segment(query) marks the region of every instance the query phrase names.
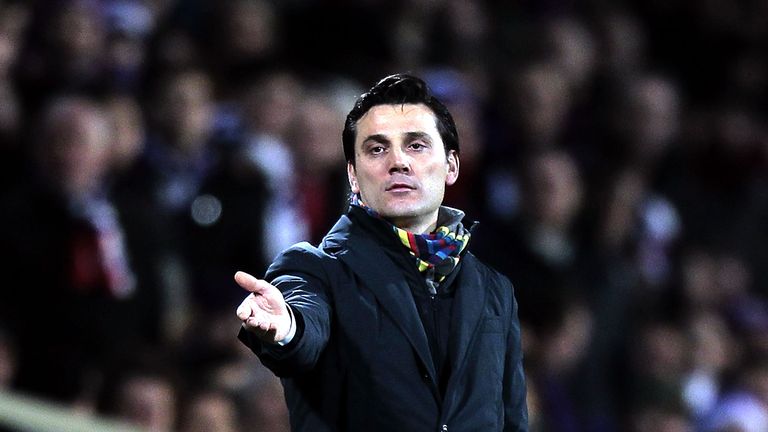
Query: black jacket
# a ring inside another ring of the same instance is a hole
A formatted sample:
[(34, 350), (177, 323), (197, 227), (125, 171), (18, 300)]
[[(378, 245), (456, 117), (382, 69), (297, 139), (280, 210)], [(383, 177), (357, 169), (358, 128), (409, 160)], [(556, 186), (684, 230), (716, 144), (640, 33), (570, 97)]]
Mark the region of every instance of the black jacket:
[[(443, 397), (438, 387), (438, 381), (425, 330), (416, 308), (411, 287), (385, 248), (391, 246), (380, 240), (363, 218), (370, 218), (363, 210), (354, 207), (337, 222), (318, 249), (304, 242), (286, 250), (269, 268), (266, 278), (280, 289), (295, 313), (298, 331), (291, 343), (283, 347), (262, 344), (246, 330), (238, 335), (283, 382), (293, 430), (311, 432), (336, 431), (395, 431), (399, 432), (450, 431), (527, 431), (527, 413), (517, 305), (508, 279), (481, 263), (470, 252), (464, 255), (455, 280), (456, 288), (449, 338), (448, 357), (451, 373)], [(381, 222), (380, 230), (387, 230), (386, 224)]]

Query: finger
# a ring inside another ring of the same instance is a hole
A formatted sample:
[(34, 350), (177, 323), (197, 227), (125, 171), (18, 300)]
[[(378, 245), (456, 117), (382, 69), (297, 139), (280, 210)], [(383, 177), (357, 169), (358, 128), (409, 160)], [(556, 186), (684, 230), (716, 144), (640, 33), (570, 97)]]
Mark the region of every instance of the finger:
[(250, 304), (250, 301), (247, 300), (242, 302), (240, 306), (237, 309), (236, 313), (239, 319), (244, 321), (248, 318), (253, 314), (253, 310)]
[(263, 294), (271, 285), (267, 282), (259, 279), (245, 272), (239, 271), (235, 273), (235, 281), (243, 288), (250, 292), (259, 294)]
[(259, 329), (260, 320), (259, 322), (259, 320), (256, 316), (252, 316), (245, 319), (244, 323), (248, 328), (252, 330)]
[(245, 322), (248, 327), (254, 330), (259, 330), (257, 331), (265, 332), (269, 330), (270, 325), (270, 321), (267, 317), (259, 313), (257, 313), (252, 316), (246, 319)]

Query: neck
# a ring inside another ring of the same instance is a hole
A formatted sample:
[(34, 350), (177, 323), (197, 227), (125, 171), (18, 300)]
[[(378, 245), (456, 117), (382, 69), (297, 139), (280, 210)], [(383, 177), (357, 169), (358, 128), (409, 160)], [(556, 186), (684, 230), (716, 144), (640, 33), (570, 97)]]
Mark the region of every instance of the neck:
[(414, 234), (425, 234), (433, 232), (437, 226), (437, 221), (438, 211), (426, 218), (410, 218), (406, 217), (400, 218), (387, 218), (390, 222), (398, 228), (405, 230)]

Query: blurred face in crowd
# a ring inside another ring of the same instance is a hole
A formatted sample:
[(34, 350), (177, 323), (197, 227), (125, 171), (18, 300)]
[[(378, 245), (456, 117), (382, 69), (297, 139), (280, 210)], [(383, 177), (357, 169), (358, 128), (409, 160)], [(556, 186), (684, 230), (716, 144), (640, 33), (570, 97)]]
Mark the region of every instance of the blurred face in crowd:
[(237, 429), (237, 420), (236, 409), (232, 400), (223, 395), (214, 393), (198, 395), (192, 403), (188, 415), (184, 420), (185, 425), (182, 429), (183, 432), (235, 432)]
[(695, 365), (702, 369), (712, 371), (723, 371), (730, 367), (736, 367), (740, 354), (741, 345), (733, 342), (738, 339), (733, 335), (723, 317), (713, 312), (702, 309), (690, 322), (688, 329), (692, 345), (692, 359)]
[(302, 89), (299, 81), (289, 73), (277, 72), (255, 83), (247, 92), (244, 98), (246, 127), (252, 132), (264, 133), (278, 137), (283, 137), (288, 131), (297, 114), (296, 110), (300, 103)]
[(239, 0), (231, 2), (223, 2), (226, 4), (223, 18), (224, 36), (222, 49), (229, 50), (231, 54), (235, 56), (235, 60), (256, 57), (266, 54), (274, 48), (276, 19), (275, 12), (271, 3), (263, 0)]
[(52, 41), (55, 48), (59, 50), (68, 58), (75, 60), (87, 58), (95, 60), (102, 52), (106, 39), (105, 28), (98, 15), (97, 9), (87, 2), (81, 1), (76, 1), (68, 4), (58, 11), (58, 15), (54, 26), (50, 29)]
[(483, 136), (480, 131), (479, 110), (479, 106), (471, 102), (467, 101), (457, 103), (447, 104), (447, 107), (453, 116), (459, 136), (459, 142), (461, 142), (461, 149), (462, 159), (466, 168), (467, 164), (474, 165), (480, 162), (483, 148), (479, 138)]
[(248, 398), (244, 412), (245, 419), (242, 424), (247, 424), (252, 430), (256, 430), (264, 432), (284, 432), (290, 430), (288, 411), (284, 402), (284, 392), (279, 380), (275, 377), (270, 377), (265, 381), (260, 383), (259, 387), (260, 391), (254, 393)]
[(530, 162), (529, 173), (529, 202), (533, 216), (542, 223), (553, 226), (563, 227), (568, 225), (580, 209), (582, 196), (581, 181), (575, 161), (567, 154), (559, 151), (553, 151), (541, 155), (535, 158)]
[(358, 193), (364, 203), (397, 226), (419, 233), (425, 232), (434, 227), (437, 217), (438, 209), (442, 202), (446, 185), (452, 185), (458, 177), (459, 163), (457, 154), (453, 151), (446, 153), (444, 144), (437, 129), (435, 114), (423, 104), (403, 104), (399, 105), (380, 105), (372, 107), (357, 123), (357, 136), (355, 142), (355, 163), (348, 164), (348, 174), (352, 193)]
[(513, 101), (514, 111), (510, 113), (514, 118), (532, 143), (541, 145), (548, 144), (557, 137), (564, 125), (566, 116), (570, 105), (570, 92), (565, 73), (559, 68), (551, 64), (532, 65), (517, 76), (510, 77), (512, 93), (509, 98)]
[(337, 131), (343, 128), (344, 122), (344, 116), (328, 102), (318, 97), (311, 97), (302, 101), (293, 125), (290, 138), (297, 151), (297, 155), (305, 170), (315, 172), (321, 172), (335, 169), (343, 163), (344, 157), (342, 150), (338, 144)]
[(628, 74), (632, 71), (641, 69), (645, 54), (646, 36), (642, 26), (633, 15), (619, 12), (609, 13), (605, 20), (604, 44), (605, 48), (600, 56), (601, 60), (610, 70), (620, 74)]
[(561, 18), (549, 23), (545, 33), (549, 43), (553, 59), (564, 71), (571, 86), (579, 87), (588, 81), (596, 65), (595, 43), (592, 35), (586, 26), (578, 20), (570, 18)]
[(3, 33), (0, 33), (0, 79), (5, 79), (12, 66), (15, 59), (17, 48), (17, 44), (14, 43), (9, 36)]
[(75, 99), (62, 99), (51, 104), (44, 122), (43, 140), (40, 152), (40, 164), (46, 176), (67, 193), (72, 196), (83, 195), (93, 191), (98, 187), (109, 168), (110, 146), (108, 122), (97, 108), (86, 101)]
[(141, 426), (150, 431), (158, 432), (171, 430), (175, 419), (176, 408), (174, 391), (169, 383), (161, 379), (136, 375), (124, 383), (120, 395), (120, 417), (125, 420), (135, 425)]
[(623, 117), (617, 119), (633, 147), (633, 152), (640, 156), (655, 157), (663, 152), (677, 133), (679, 128), (680, 104), (677, 88), (669, 81), (662, 78), (649, 76), (637, 80), (629, 84), (627, 91), (626, 105), (625, 112), (616, 112)]
[(642, 330), (635, 357), (641, 370), (647, 377), (657, 379), (661, 382), (670, 382), (679, 380), (686, 369), (690, 353), (691, 343), (679, 327), (660, 323), (652, 323)]
[(141, 153), (144, 147), (144, 135), (145, 133), (141, 110), (137, 102), (133, 98), (125, 96), (119, 96), (110, 100), (105, 107), (109, 115), (112, 126), (112, 157), (114, 165), (119, 168), (123, 168), (129, 166)]
[(180, 74), (171, 79), (167, 86), (162, 103), (162, 120), (171, 144), (179, 150), (186, 153), (196, 153), (206, 142), (210, 132), (213, 119), (213, 91), (211, 82), (206, 75), (199, 72), (189, 71)]

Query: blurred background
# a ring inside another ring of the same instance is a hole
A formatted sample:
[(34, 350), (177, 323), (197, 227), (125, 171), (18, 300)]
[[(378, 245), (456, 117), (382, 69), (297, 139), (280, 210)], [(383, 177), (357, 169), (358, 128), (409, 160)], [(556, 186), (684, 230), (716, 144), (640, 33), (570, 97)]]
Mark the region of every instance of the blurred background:
[[(487, 1), (439, 0), (80, 0), (0, 1), (0, 387), (3, 395), (30, 397), (27, 404), (44, 408), (35, 416), (72, 415), (116, 420), (149, 431), (289, 431), (280, 383), (235, 338), (239, 325), (233, 311), (245, 294), (231, 279), (237, 269), (260, 275), (278, 251), (301, 239), (317, 243), (346, 206), (347, 186), (340, 138), (344, 119), (357, 96), (386, 74), (408, 71), (423, 77), (456, 117), (461, 141), (461, 177), (445, 199), (479, 222), (469, 249), (513, 280), (522, 323), (532, 431), (768, 432), (768, 129), (768, 2), (760, 0)], [(0, 415), (0, 431), (30, 430), (11, 422), (9, 413)]]

